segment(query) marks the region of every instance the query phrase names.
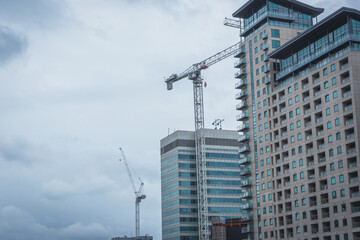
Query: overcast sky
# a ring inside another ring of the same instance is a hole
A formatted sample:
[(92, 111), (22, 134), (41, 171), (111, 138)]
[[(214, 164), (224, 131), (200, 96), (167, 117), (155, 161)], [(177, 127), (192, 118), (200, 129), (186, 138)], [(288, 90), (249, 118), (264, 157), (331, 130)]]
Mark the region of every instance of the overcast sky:
[[(120, 155), (118, 147), (122, 146), (131, 165), (144, 182), (146, 198), (141, 204), (141, 233), (153, 235), (157, 239), (161, 239), (160, 172), (159, 140), (176, 129), (194, 130), (192, 84), (185, 79), (175, 84), (173, 91), (167, 91), (163, 79), (173, 73), (179, 73), (194, 63), (198, 62), (239, 41), (237, 29), (222, 26), (224, 17), (229, 17), (246, 1), (240, 0), (81, 0), (66, 1), (46, 0), (0, 0), (0, 235), (1, 240), (26, 239), (66, 239), (107, 240), (114, 236), (134, 235), (134, 195), (123, 163), (118, 161)], [(208, 87), (204, 89), (205, 107), (205, 126), (210, 127), (215, 118), (225, 118), (224, 129), (236, 129), (235, 115), (234, 61), (231, 57), (202, 72)], [(340, 2), (336, 0), (318, 1), (305, 0), (310, 4), (327, 8), (324, 16), (343, 5), (360, 8), (357, 0)]]

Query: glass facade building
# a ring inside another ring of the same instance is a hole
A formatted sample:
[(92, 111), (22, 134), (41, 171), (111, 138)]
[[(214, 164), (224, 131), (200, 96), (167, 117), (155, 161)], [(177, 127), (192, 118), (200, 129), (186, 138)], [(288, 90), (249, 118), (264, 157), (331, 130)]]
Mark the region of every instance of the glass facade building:
[[(163, 239), (189, 240), (198, 239), (198, 200), (196, 184), (197, 180), (196, 176), (195, 149), (195, 133), (188, 131), (177, 131), (161, 140), (161, 167), (162, 227)], [(239, 161), (243, 161), (238, 154), (238, 135), (236, 131), (204, 129), (202, 131), (205, 135), (205, 148), (206, 154), (208, 209), (210, 218), (214, 217), (239, 218), (241, 213), (241, 190), (240, 186), (244, 179), (240, 170)]]

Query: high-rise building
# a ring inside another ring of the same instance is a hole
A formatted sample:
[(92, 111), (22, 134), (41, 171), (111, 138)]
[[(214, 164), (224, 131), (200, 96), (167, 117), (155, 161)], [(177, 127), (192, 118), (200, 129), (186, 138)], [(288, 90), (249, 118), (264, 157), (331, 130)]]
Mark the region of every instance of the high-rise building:
[(315, 19), (324, 10), (293, 0), (250, 0), (232, 15), (241, 21), (240, 35), (243, 42), (235, 57), (240, 59), (234, 64), (239, 70), (234, 76), (240, 80), (235, 87), (241, 91), (235, 97), (240, 101), (236, 108), (241, 111), (237, 118), (241, 123), (238, 128), (241, 157), (249, 160), (242, 163), (240, 172), (249, 179), (248, 184), (242, 184), (242, 192), (247, 193), (246, 203), (240, 207), (247, 210), (242, 219), (254, 227), (247, 239), (282, 239), (337, 240), (360, 239), (360, 194), (359, 190), (360, 132), (360, 11), (343, 7), (314, 25)]
[[(198, 200), (197, 187), (195, 141), (195, 132), (191, 131), (177, 131), (161, 140), (161, 186), (162, 208), (162, 238), (168, 240), (195, 240), (199, 239), (198, 221)], [(239, 157), (238, 152), (238, 133), (234, 131), (206, 129), (201, 129), (201, 134), (204, 134), (205, 140), (205, 150), (207, 174), (207, 193), (209, 217), (239, 218), (241, 213), (240, 208), (241, 202)]]

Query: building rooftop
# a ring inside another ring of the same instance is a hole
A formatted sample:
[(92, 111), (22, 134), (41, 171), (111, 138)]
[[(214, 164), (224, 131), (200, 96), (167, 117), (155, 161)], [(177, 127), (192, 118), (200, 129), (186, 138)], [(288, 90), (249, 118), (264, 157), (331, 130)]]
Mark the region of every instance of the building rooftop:
[[(313, 18), (324, 12), (324, 8), (317, 8), (301, 2), (294, 0), (272, 0), (272, 2), (288, 7), (292, 7), (300, 11), (313, 17)], [(234, 12), (232, 16), (238, 18), (246, 18), (252, 15), (253, 13), (253, 9), (259, 8), (261, 5), (265, 3), (265, 0), (250, 0), (246, 3), (235, 12)]]
[(269, 53), (268, 57), (270, 58), (281, 59), (285, 58), (290, 55), (292, 51), (296, 50), (301, 48), (308, 43), (309, 40), (319, 37), (322, 32), (327, 30), (327, 29), (331, 28), (335, 29), (346, 23), (346, 18), (343, 17), (346, 15), (350, 15), (359, 19), (360, 19), (360, 11), (352, 8), (342, 7), (319, 22), (293, 39), (289, 41), (277, 49)]

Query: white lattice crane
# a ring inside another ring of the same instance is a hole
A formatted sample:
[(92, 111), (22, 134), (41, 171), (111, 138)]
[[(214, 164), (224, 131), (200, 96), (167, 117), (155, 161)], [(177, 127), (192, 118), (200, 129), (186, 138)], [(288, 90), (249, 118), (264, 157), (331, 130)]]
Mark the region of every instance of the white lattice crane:
[(133, 190), (135, 194), (135, 223), (136, 237), (139, 237), (140, 235), (140, 209), (139, 205), (141, 201), (142, 200), (146, 198), (146, 195), (142, 194), (142, 192), (144, 184), (140, 178), (138, 178), (140, 181), (141, 182), (138, 190), (137, 191), (135, 185), (129, 166), (122, 148), (119, 148), (121, 154), (120, 161), (124, 161), (127, 171)]
[(194, 104), (195, 132), (196, 157), (197, 179), (198, 207), (199, 236), (200, 240), (210, 240), (209, 219), (208, 213), (207, 192), (206, 161), (205, 154), (205, 137), (199, 130), (204, 129), (204, 115), (203, 92), (203, 80), (201, 77), (201, 71), (222, 60), (234, 54), (240, 48), (240, 43), (236, 43), (230, 47), (198, 63), (194, 64), (180, 74), (173, 74), (168, 78), (165, 81), (167, 85), (167, 89), (170, 90), (173, 88), (173, 83), (185, 78), (187, 78), (193, 82)]

